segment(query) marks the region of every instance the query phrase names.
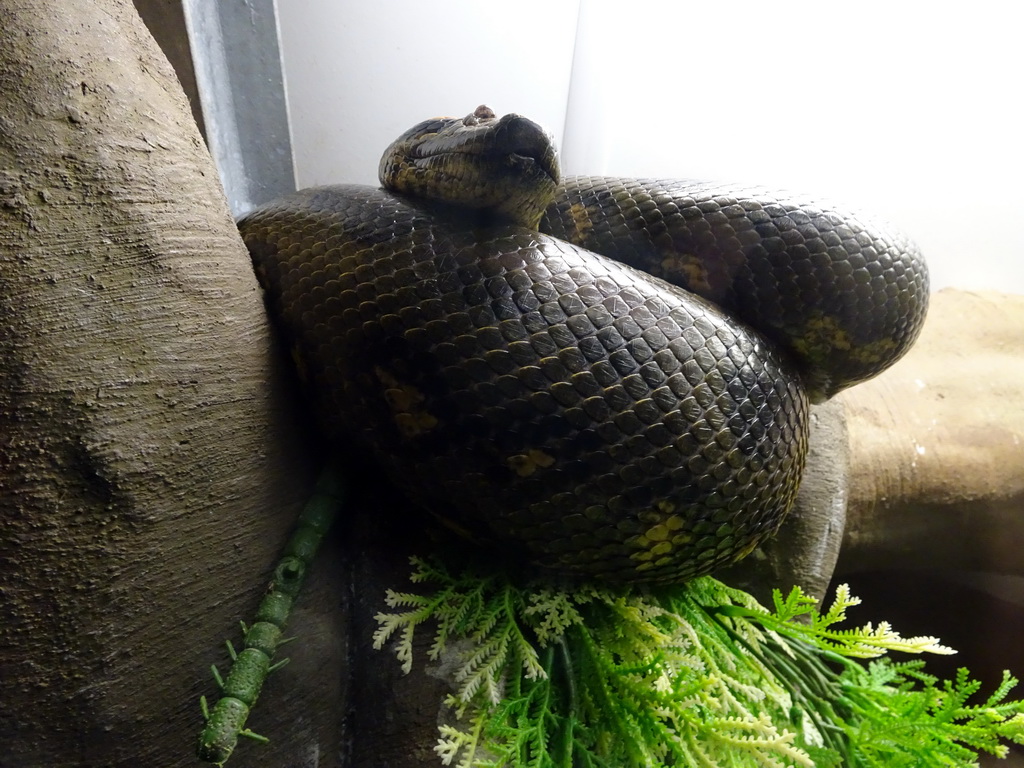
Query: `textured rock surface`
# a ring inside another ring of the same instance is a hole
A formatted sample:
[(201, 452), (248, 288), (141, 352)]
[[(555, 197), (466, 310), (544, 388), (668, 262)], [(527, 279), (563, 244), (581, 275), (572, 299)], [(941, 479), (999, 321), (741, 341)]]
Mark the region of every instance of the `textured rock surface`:
[[(227, 660), (222, 641), (239, 635), (238, 620), (252, 614), (280, 546), (310, 488), (318, 457), (303, 432), (274, 347), (257, 286), (207, 153), (172, 73), (128, 1), (99, 0), (70, 7), (59, 0), (5, 1), (0, 26), (0, 473), (0, 764), (7, 768), (195, 765), (200, 694), (215, 695), (208, 664)], [(304, 640), (293, 649), (294, 662), (264, 689), (273, 706), (255, 712), (252, 728), (271, 730), (270, 719), (289, 723), (260, 754), (259, 765), (309, 765), (310, 754), (339, 752), (337, 714), (343, 705), (344, 614), (339, 610), (340, 570), (327, 556), (318, 565), (290, 628)], [(310, 708), (310, 699), (332, 699), (330, 709)]]
[(849, 514), (839, 567), (844, 572), (892, 567), (983, 571), (1024, 575), (1024, 433), (1024, 296), (951, 290), (935, 293), (930, 313), (919, 341), (906, 357), (881, 376), (840, 396), (847, 410), (850, 427), (851, 463)]

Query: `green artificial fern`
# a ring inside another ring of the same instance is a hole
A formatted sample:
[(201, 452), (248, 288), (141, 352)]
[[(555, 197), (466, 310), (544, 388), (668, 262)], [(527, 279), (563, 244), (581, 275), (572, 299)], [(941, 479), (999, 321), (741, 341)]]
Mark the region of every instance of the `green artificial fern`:
[(387, 592), (386, 603), (395, 612), (378, 614), (374, 645), (379, 649), (394, 637), (396, 654), (407, 673), (414, 666), (412, 639), (426, 623), (435, 638), (428, 655), (433, 659), (459, 648), (455, 693), (448, 697), (453, 723), (441, 726), (435, 750), (441, 764), (467, 768), (608, 768), (690, 766), (706, 768), (868, 766), (974, 766), (978, 750), (1005, 756), (1005, 742), (1024, 743), (1024, 701), (1006, 701), (1016, 681), (1007, 672), (1001, 685), (981, 703), (968, 703), (981, 687), (964, 670), (942, 682), (924, 672), (920, 661), (895, 662), (884, 656), (887, 651), (953, 653), (931, 637), (902, 638), (885, 623), (839, 630), (856, 600), (843, 585), (826, 612), (796, 587), (786, 596), (776, 592), (771, 612), (748, 595), (706, 576), (684, 586), (634, 593), (587, 587), (569, 591), (540, 585), (516, 586), (501, 575), (451, 571), (436, 560), (413, 559), (412, 581), (424, 587), (424, 594)]

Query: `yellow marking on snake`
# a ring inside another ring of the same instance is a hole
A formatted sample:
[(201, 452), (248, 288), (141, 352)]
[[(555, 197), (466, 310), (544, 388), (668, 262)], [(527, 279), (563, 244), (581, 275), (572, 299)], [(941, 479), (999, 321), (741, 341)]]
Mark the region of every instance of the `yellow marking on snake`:
[(438, 425), (438, 419), (421, 406), (425, 401), (424, 395), (414, 386), (402, 383), (392, 374), (376, 365), (374, 372), (379, 381), (385, 387), (383, 396), (393, 415), (394, 422), (404, 437), (411, 438), (424, 434)]
[(588, 233), (593, 227), (593, 223), (586, 206), (581, 203), (575, 203), (570, 206), (569, 213), (573, 223), (572, 241), (576, 244), (582, 244)]
[(803, 325), (802, 334), (794, 340), (793, 345), (802, 353), (812, 355), (818, 352), (826, 352), (831, 349), (850, 350), (852, 345), (849, 335), (836, 318), (820, 313), (816, 313)]
[(671, 281), (678, 281), (694, 292), (712, 293), (707, 266), (703, 261), (692, 254), (682, 253), (668, 255), (661, 261), (662, 277)]
[(526, 477), (535, 473), (538, 468), (547, 468), (551, 466), (555, 463), (555, 459), (544, 451), (536, 449), (531, 449), (525, 454), (518, 454), (510, 456), (506, 461), (507, 466), (511, 469), (520, 477)]
[(897, 346), (897, 342), (890, 338), (886, 338), (877, 340), (871, 343), (863, 344), (858, 348), (851, 351), (851, 357), (855, 360), (862, 363), (880, 363), (891, 358)]
[(627, 543), (639, 550), (632, 553), (629, 557), (637, 563), (636, 570), (643, 571), (666, 564), (671, 559), (670, 555), (675, 547), (688, 545), (694, 537), (685, 530), (686, 522), (685, 518), (675, 513), (677, 507), (672, 501), (662, 500), (655, 503), (654, 507), (641, 514), (640, 518), (653, 523), (645, 532), (630, 539)]
[(891, 338), (881, 338), (869, 343), (855, 343), (840, 320), (823, 313), (816, 313), (805, 322), (796, 334), (792, 334), (792, 346), (802, 355), (815, 362), (821, 361), (820, 367), (826, 368), (825, 362), (837, 349), (847, 352), (850, 359), (863, 364), (875, 364), (891, 358), (898, 342)]

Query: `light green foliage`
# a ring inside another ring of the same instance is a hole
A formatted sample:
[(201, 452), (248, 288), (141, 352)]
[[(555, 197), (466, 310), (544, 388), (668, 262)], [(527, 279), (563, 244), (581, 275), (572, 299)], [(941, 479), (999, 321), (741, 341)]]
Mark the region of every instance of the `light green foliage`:
[(531, 679), (543, 674), (533, 644), (525, 638), (517, 620), (524, 611), (523, 594), (506, 586), (497, 576), (482, 577), (467, 573), (454, 578), (443, 566), (413, 558), (414, 571), (410, 579), (415, 583), (434, 580), (441, 588), (428, 596), (387, 591), (386, 602), (390, 608), (409, 608), (406, 612), (377, 615), (379, 626), (373, 637), (374, 647), (378, 649), (396, 632), (400, 631), (401, 639), (395, 649), (406, 673), (412, 669), (412, 639), (417, 627), (427, 621), (436, 622), (435, 640), (428, 654), (431, 659), (437, 659), (451, 637), (469, 638), (473, 647), (455, 679), (460, 684), (459, 698), (467, 703), (473, 699), (482, 687), (488, 700), (495, 704), (500, 700), (499, 684), (510, 659), (518, 659), (526, 676)]
[(931, 637), (903, 639), (886, 624), (838, 629), (857, 600), (842, 586), (825, 612), (797, 588), (784, 597), (777, 592), (770, 612), (748, 595), (705, 577), (682, 587), (634, 593), (592, 588), (564, 591), (545, 586), (516, 586), (498, 574), (452, 573), (438, 562), (414, 559), (413, 581), (423, 586), (423, 594), (387, 592), (387, 605), (397, 612), (378, 614), (377, 649), (391, 639), (406, 672), (414, 665), (412, 638), (428, 622), (435, 641), (427, 654), (432, 658), (460, 649), (456, 691), (448, 699), (454, 722), (441, 726), (436, 751), (440, 763), (465, 768), (609, 768), (689, 766), (704, 768), (871, 766), (973, 766), (979, 750), (1005, 755), (1005, 740), (1024, 744), (1024, 702), (1005, 700), (1016, 681), (1007, 674), (1002, 685), (981, 703), (967, 703), (981, 687), (963, 669), (954, 680), (940, 682), (923, 671), (921, 661), (894, 662), (883, 656), (887, 651), (952, 653)]
[(842, 584), (837, 589), (833, 603), (824, 615), (816, 611), (816, 601), (795, 588), (784, 600), (779, 590), (773, 592), (774, 616), (760, 616), (759, 622), (767, 626), (783, 627), (799, 617), (807, 617), (810, 623), (803, 634), (814, 638), (822, 648), (834, 650), (847, 657), (862, 658), (876, 658), (891, 650), (913, 653), (926, 652), (945, 655), (954, 654), (955, 650), (941, 645), (936, 637), (924, 636), (904, 639), (886, 622), (880, 622), (876, 628), (870, 623), (858, 628), (838, 631), (832, 627), (846, 620), (846, 609), (860, 604), (861, 600), (850, 595), (848, 585)]

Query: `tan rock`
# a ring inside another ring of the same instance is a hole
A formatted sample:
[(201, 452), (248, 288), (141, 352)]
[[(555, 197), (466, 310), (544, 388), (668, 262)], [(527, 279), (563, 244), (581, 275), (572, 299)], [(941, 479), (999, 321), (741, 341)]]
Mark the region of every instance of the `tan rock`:
[(1024, 434), (1024, 296), (948, 289), (936, 293), (921, 338), (907, 356), (884, 374), (839, 396), (847, 410), (851, 458), (847, 524), (838, 570), (843, 572), (897, 568), (934, 568), (1024, 575)]

